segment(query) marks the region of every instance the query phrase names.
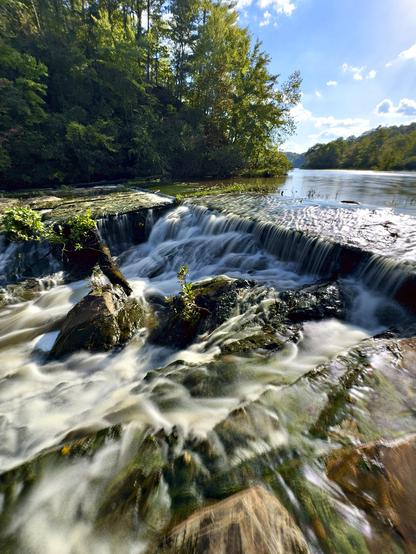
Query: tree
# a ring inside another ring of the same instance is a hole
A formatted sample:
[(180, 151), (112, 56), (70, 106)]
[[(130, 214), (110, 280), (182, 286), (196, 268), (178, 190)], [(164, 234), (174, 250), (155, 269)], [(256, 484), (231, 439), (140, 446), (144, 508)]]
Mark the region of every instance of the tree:
[(0, 59), (0, 185), (4, 187), (29, 186), (46, 186), (53, 184), (161, 175), (194, 177), (227, 176), (258, 169), (267, 164), (269, 171), (284, 171), (277, 148), (283, 134), (291, 133), (290, 107), (299, 100), (300, 77), (295, 73), (284, 86), (268, 70), (269, 58), (238, 23), (235, 9), (207, 0), (72, 0), (3, 0), (0, 6), (0, 29), (2, 36)]

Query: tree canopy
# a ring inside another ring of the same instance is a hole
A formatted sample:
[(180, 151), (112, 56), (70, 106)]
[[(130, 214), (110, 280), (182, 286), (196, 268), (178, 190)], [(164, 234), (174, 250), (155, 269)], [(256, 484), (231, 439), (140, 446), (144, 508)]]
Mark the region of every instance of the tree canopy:
[(353, 137), (345, 139), (340, 138), (326, 144), (317, 144), (306, 152), (303, 167), (311, 169), (334, 169), (338, 168), (353, 169), (398, 170), (416, 170), (416, 123), (405, 126), (379, 127), (362, 135), (357, 138)]
[(55, 185), (69, 183), (168, 175), (174, 177), (228, 176), (244, 172), (280, 172), (288, 169), (288, 162), (277, 148), (283, 137), (294, 130), (290, 110), (299, 100), (301, 76), (295, 71), (285, 84), (269, 72), (269, 58), (245, 28), (239, 27), (237, 14), (233, 6), (205, 0), (3, 0), (0, 6), (0, 185), (4, 188)]

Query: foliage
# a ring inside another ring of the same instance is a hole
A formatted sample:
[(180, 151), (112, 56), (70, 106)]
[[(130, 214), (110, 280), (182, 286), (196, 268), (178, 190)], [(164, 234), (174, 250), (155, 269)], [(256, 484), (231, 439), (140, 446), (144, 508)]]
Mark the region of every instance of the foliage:
[(45, 230), (39, 212), (27, 207), (22, 207), (18, 206), (6, 209), (2, 220), (2, 224), (9, 240), (14, 241), (40, 240), (44, 236)]
[(301, 168), (303, 165), (305, 161), (305, 156), (306, 155), (297, 153), (291, 152), (285, 152), (285, 154), (287, 158), (294, 168)]
[(318, 144), (311, 148), (305, 155), (305, 161), (303, 167), (314, 169), (333, 169), (338, 168), (357, 169), (392, 170), (416, 170), (416, 123), (405, 126), (379, 127), (356, 138), (352, 137), (345, 139), (340, 138), (327, 144)]
[(198, 315), (198, 310), (197, 306), (195, 302), (195, 293), (193, 283), (187, 281), (189, 270), (187, 265), (181, 265), (179, 270), (177, 273), (177, 277), (181, 288), (180, 297), (182, 304), (181, 316), (186, 320), (192, 321)]
[(90, 209), (69, 218), (65, 222), (57, 224), (52, 223), (46, 226), (42, 223), (42, 218), (39, 212), (27, 207), (14, 206), (5, 210), (2, 220), (2, 225), (9, 240), (14, 241), (24, 241), (45, 239), (52, 243), (62, 244), (64, 247), (69, 245), (76, 250), (80, 250), (83, 246), (88, 237), (96, 228), (96, 222), (93, 218)]
[(91, 233), (96, 229), (96, 221), (94, 220), (90, 209), (86, 209), (85, 211), (66, 220), (64, 224), (56, 224), (48, 228), (48, 239), (52, 242), (56, 242), (80, 251)]
[[(266, 157), (294, 127), (290, 110), (299, 100), (300, 77), (295, 72), (286, 83), (279, 83), (277, 77), (269, 72), (269, 59), (258, 43), (253, 42), (247, 30), (239, 26), (236, 9), (210, 0), (137, 0), (133, 2), (104, 0), (60, 2), (49, 0), (2, 0), (0, 11), (0, 186), (6, 188), (50, 186), (68, 183), (161, 176), (184, 177), (224, 177), (251, 171), (263, 170)], [(285, 166), (273, 167), (279, 171), (285, 171)]]

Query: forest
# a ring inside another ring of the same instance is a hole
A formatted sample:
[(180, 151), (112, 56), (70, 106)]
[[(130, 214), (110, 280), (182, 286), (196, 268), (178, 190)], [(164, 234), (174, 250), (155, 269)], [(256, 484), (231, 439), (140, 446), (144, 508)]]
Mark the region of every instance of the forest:
[(358, 138), (352, 137), (345, 139), (339, 138), (326, 144), (317, 144), (306, 152), (303, 167), (307, 169), (334, 169), (338, 168), (349, 169), (396, 170), (416, 170), (416, 122), (406, 126), (379, 127), (362, 135)]
[(0, 188), (7, 189), (154, 177), (179, 178), (225, 177), (235, 175), (269, 175), (286, 173), (291, 165), (277, 147), (295, 127), (289, 111), (299, 101), (301, 78), (296, 70), (284, 83), (269, 71), (269, 57), (238, 22), (238, 15), (233, 6), (205, 0), (3, 0), (0, 9)]

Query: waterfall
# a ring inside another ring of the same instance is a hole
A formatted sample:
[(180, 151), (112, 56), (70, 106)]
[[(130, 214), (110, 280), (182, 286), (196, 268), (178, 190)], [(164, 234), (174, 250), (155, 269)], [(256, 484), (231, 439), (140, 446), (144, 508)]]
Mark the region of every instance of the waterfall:
[(213, 211), (205, 207), (189, 204), (189, 209), (194, 213), (195, 219), (207, 234), (216, 235), (228, 232), (234, 232), (251, 235), (258, 246), (282, 261), (293, 263), (297, 273), (313, 275), (320, 278), (341, 277), (352, 277), (360, 281), (367, 287), (398, 301), (413, 311), (416, 311), (416, 279), (416, 267), (409, 262), (397, 260), (354, 246), (311, 235), (303, 231), (283, 227), (277, 223), (266, 222)]

